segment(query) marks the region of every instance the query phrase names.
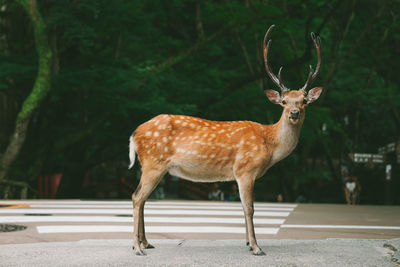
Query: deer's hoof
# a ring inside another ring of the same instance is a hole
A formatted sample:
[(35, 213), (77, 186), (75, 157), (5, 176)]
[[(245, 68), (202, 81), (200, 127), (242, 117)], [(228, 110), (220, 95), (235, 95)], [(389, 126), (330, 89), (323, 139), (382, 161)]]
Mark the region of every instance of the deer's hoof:
[(140, 246), (139, 249), (135, 249), (134, 245), (132, 248), (134, 251), (135, 255), (140, 256), (144, 256), (147, 254), (145, 252), (140, 249)]
[(153, 245), (149, 244), (144, 248), (147, 249), (154, 249), (155, 247)]
[(253, 250), (253, 255), (259, 256), (263, 256), (266, 255), (265, 252), (264, 252), (260, 249), (255, 249), (257, 250)]
[(140, 249), (139, 249), (135, 251), (135, 255), (140, 256), (146, 256), (146, 253)]

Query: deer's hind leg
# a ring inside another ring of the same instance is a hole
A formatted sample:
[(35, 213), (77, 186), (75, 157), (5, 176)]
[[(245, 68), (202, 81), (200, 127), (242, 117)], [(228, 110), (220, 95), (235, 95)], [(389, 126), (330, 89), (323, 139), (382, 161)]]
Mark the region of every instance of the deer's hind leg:
[(345, 194), (346, 202), (349, 206), (351, 204), (350, 195), (350, 193), (348, 189), (346, 187), (345, 190)]
[(144, 206), (145, 202), (151, 193), (161, 180), (165, 173), (165, 169), (147, 169), (143, 168), (140, 182), (136, 190), (132, 195), (133, 209), (134, 233), (133, 244), (133, 248), (136, 255), (146, 255), (142, 249), (141, 244), (145, 248), (155, 248), (149, 244), (145, 236), (144, 215)]

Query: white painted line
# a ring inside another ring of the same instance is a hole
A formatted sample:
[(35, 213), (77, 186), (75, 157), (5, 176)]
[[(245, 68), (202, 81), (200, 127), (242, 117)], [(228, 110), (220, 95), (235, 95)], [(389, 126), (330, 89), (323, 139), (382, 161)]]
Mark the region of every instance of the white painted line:
[[(132, 209), (46, 209), (24, 208), (17, 208), (15, 209), (0, 209), (0, 214), (108, 214), (125, 215), (132, 214)], [(202, 210), (165, 210), (149, 209), (145, 209), (144, 212), (146, 214), (161, 215), (204, 215), (239, 216), (243, 216), (243, 211)], [(290, 212), (277, 212), (259, 211), (258, 212), (256, 208), (254, 216), (262, 216), (285, 217), (289, 216)]]
[[(94, 226), (90, 225), (55, 225), (53, 226), (37, 226), (37, 230), (39, 234), (60, 233), (76, 233), (119, 232), (133, 232), (133, 226), (102, 225), (98, 225)], [(245, 234), (245, 227), (227, 227), (205, 226), (145, 226), (146, 233), (220, 233), (241, 234)], [(280, 228), (255, 228), (256, 234), (277, 234)]]
[[(147, 222), (156, 223), (154, 222), (161, 223), (211, 223), (234, 224), (245, 224), (245, 220), (244, 217), (240, 218), (227, 218), (205, 217), (146, 217), (143, 219)], [(254, 224), (265, 224), (280, 225), (284, 223), (285, 219), (275, 219), (257, 218), (253, 218)]]
[(130, 217), (104, 216), (0, 216), (0, 223), (21, 223), (44, 222), (105, 222), (126, 223), (132, 223), (134, 218)]
[[(132, 206), (132, 201), (112, 201), (114, 200), (106, 201), (92, 201), (70, 200), (67, 201), (63, 200), (0, 200), (0, 204), (31, 204), (35, 205), (50, 204), (61, 204), (92, 205), (123, 205)], [(199, 206), (197, 205), (206, 206), (241, 206), (241, 202), (228, 202), (220, 201), (222, 202), (200, 201), (167, 201), (159, 200), (161, 201), (152, 200), (148, 200), (145, 205), (178, 205), (176, 206), (183, 205)], [(291, 208), (295, 208), (299, 205), (295, 204), (277, 203), (267, 203), (255, 202), (254, 205), (256, 207), (272, 207)]]
[(119, 214), (123, 215), (128, 214), (132, 214), (132, 209), (45, 209), (25, 208), (18, 208), (14, 209), (0, 209), (0, 214)]
[(400, 226), (383, 226), (363, 225), (306, 225), (288, 224), (284, 224), (280, 226), (282, 227), (280, 228), (301, 228), (322, 229), (368, 229), (387, 230), (400, 230)]
[[(144, 214), (169, 215), (175, 214), (190, 215), (215, 215), (224, 216), (228, 215), (239, 216), (243, 216), (243, 211), (227, 211), (199, 210), (148, 210), (144, 209)], [(255, 216), (266, 216), (285, 217), (289, 216), (290, 212), (277, 212), (259, 211), (255, 210), (254, 215)]]
[(112, 200), (106, 201), (100, 201), (70, 200), (0, 200), (1, 205), (2, 204), (105, 204), (103, 205), (112, 204), (132, 204), (132, 202), (130, 201), (116, 201)]
[[(200, 209), (223, 210), (242, 210), (242, 206), (205, 206), (207, 205), (202, 206), (182, 205), (178, 206), (174, 205), (156, 205), (150, 204), (152, 205), (145, 205), (145, 209), (174, 209), (178, 208), (187, 209)], [(89, 208), (105, 208), (109, 209), (114, 208), (131, 208), (133, 205), (88, 205), (66, 204), (41, 204), (37, 205), (32, 205), (32, 207), (37, 208)], [(295, 208), (277, 207), (256, 207), (255, 210), (270, 211), (293, 211)]]
[[(98, 216), (0, 216), (0, 223), (18, 223), (41, 222), (105, 222), (128, 223), (133, 223), (133, 218), (131, 217)], [(233, 224), (245, 224), (244, 217), (240, 218), (231, 218), (201, 217), (145, 217), (145, 222), (154, 223), (210, 223)], [(258, 218), (254, 218), (254, 224), (265, 224), (280, 225), (284, 223), (285, 219), (276, 219)]]
[[(146, 205), (150, 204), (161, 205), (199, 205), (220, 206), (240, 206), (241, 208), (241, 203), (239, 202), (228, 202), (220, 201), (222, 202), (201, 201), (181, 201), (183, 202), (175, 201), (154, 201), (150, 200), (146, 202)], [(295, 204), (277, 203), (269, 203), (255, 202), (254, 205), (256, 207), (278, 207), (295, 208), (299, 205)]]
[(117, 225), (113, 226), (109, 225), (95, 225), (97, 226), (89, 225), (54, 225), (52, 226), (38, 226), (36, 227), (39, 234), (54, 233), (84, 233), (107, 232), (133, 232), (133, 230), (132, 226), (121, 226)]

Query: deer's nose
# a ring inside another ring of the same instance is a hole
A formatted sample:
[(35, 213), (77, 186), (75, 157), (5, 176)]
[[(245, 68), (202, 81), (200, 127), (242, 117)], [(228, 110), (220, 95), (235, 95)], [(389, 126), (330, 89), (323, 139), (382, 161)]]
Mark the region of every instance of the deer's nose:
[(297, 119), (299, 116), (299, 110), (291, 110), (290, 112), (291, 118)]

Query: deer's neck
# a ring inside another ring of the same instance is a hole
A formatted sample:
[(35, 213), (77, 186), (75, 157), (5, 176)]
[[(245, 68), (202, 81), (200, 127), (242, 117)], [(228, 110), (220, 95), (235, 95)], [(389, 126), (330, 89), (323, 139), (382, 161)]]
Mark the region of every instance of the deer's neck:
[(296, 125), (292, 124), (287, 116), (283, 112), (280, 120), (272, 126), (275, 128), (274, 134), (275, 133), (274, 141), (275, 148), (272, 157), (272, 162), (273, 164), (281, 160), (290, 154), (295, 148), (297, 144), (299, 139), (300, 133), (304, 119), (304, 117), (300, 118), (300, 120)]

